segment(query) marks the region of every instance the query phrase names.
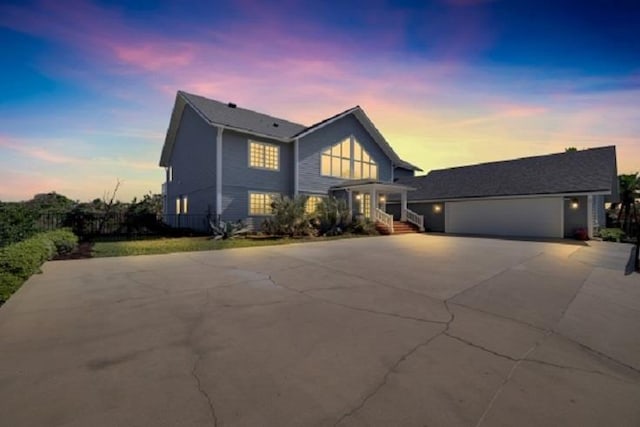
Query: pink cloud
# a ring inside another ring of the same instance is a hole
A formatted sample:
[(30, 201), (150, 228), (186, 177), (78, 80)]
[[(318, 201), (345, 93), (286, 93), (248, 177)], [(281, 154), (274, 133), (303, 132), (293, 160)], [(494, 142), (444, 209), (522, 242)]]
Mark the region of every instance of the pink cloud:
[(26, 141), (18, 140), (6, 136), (0, 135), (0, 147), (14, 151), (32, 158), (51, 163), (62, 164), (76, 163), (82, 161), (82, 159), (59, 153), (39, 147), (29, 145)]

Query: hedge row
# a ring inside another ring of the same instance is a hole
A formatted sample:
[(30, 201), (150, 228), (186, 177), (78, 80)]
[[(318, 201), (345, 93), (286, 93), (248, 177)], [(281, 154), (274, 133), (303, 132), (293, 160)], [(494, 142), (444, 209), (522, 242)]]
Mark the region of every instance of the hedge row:
[(78, 244), (78, 239), (70, 230), (64, 229), (41, 233), (22, 241), (0, 248), (0, 305), (6, 301), (22, 284), (26, 280), (33, 274), (39, 271), (42, 264), (57, 254), (71, 253)]

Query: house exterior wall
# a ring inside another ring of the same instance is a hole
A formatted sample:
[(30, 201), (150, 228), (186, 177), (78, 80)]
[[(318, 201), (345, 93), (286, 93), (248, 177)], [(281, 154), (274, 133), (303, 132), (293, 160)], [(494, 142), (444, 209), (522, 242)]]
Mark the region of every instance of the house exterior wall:
[(188, 215), (204, 215), (215, 210), (215, 193), (216, 175), (215, 171), (216, 155), (216, 143), (217, 129), (206, 123), (191, 107), (187, 106), (184, 110), (178, 131), (170, 162), (173, 172), (173, 181), (165, 183), (166, 197), (165, 213), (170, 217), (176, 214), (176, 198), (185, 195), (188, 199)]
[[(407, 207), (410, 210), (418, 214), (423, 216), (425, 231), (430, 232), (445, 232), (445, 203), (441, 202), (424, 202), (416, 203), (408, 202)], [(400, 203), (393, 202), (386, 205), (386, 212), (393, 215), (395, 220), (401, 220), (401, 207)], [(440, 205), (440, 212), (434, 212), (434, 205)]]
[(403, 168), (399, 167), (395, 167), (397, 168), (394, 168), (394, 180), (398, 179), (399, 178), (413, 177), (415, 174), (413, 170)]
[(392, 175), (391, 161), (356, 118), (352, 114), (347, 116), (301, 138), (299, 142), (299, 188), (300, 192), (319, 193), (327, 193), (330, 187), (345, 182), (344, 178), (325, 177), (321, 175), (321, 152), (351, 135), (355, 137), (378, 165), (378, 180), (390, 183)]
[(551, 238), (563, 237), (562, 226), (562, 211), (563, 197), (535, 197), (533, 198), (493, 199), (445, 202), (445, 231), (449, 233), (480, 234), (507, 236), (540, 237)]
[[(226, 130), (223, 132), (222, 155), (222, 220), (229, 221), (245, 220), (249, 217), (249, 195), (250, 191), (277, 193), (284, 195), (291, 196), (293, 192), (293, 144), (284, 143), (237, 132)], [(277, 145), (279, 149), (279, 170), (266, 170), (249, 167), (249, 140)], [(259, 224), (265, 216), (257, 216), (253, 218), (253, 224)]]
[[(569, 197), (564, 199), (564, 237), (574, 237), (576, 229), (581, 228), (588, 229), (588, 205), (587, 207), (588, 200), (587, 196), (580, 196), (578, 197)], [(578, 208), (571, 208), (572, 199), (576, 199), (578, 202)]]

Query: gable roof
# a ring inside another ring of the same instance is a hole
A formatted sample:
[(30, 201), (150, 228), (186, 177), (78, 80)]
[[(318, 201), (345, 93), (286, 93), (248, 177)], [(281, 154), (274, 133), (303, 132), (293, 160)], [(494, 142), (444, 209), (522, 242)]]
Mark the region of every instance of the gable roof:
[(206, 121), (211, 125), (227, 128), (238, 131), (290, 143), (296, 139), (318, 130), (331, 123), (352, 113), (371, 135), (374, 140), (395, 165), (406, 169), (422, 171), (422, 169), (400, 159), (388, 143), (359, 106), (351, 108), (308, 127), (300, 124), (224, 103), (181, 91), (178, 90), (160, 161), (160, 166), (168, 166), (170, 158), (184, 108), (188, 105)]
[(597, 192), (617, 194), (617, 171), (615, 145), (578, 151), (500, 161), (447, 169), (435, 170), (424, 176), (401, 178), (397, 182), (415, 187), (417, 190), (408, 194), (409, 200), (437, 200), (525, 195), (593, 193)]

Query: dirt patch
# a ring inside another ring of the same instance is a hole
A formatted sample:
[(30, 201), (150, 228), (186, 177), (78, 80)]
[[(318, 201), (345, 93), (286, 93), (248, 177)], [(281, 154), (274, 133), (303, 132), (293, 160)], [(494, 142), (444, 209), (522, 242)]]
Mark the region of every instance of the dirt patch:
[(93, 242), (81, 242), (76, 249), (72, 252), (68, 254), (56, 255), (52, 260), (66, 260), (81, 259), (92, 258), (92, 254)]

